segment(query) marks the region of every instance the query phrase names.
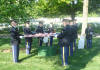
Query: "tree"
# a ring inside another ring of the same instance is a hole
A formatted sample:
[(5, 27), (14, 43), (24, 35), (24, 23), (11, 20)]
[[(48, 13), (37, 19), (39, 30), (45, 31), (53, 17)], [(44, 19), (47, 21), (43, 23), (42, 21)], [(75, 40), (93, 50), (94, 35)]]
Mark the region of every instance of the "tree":
[[(22, 18), (20, 19), (31, 18), (46, 17), (58, 17), (64, 15), (64, 16), (71, 15), (71, 11), (72, 13), (74, 9), (74, 13), (75, 15), (77, 11), (81, 11), (82, 4), (82, 0), (78, 0), (78, 3), (76, 5), (72, 6), (71, 3), (72, 0), (0, 0), (0, 21), (5, 21), (11, 19), (15, 19)], [(71, 9), (72, 7), (73, 9), (73, 10)]]
[(28, 16), (27, 12), (27, 8), (26, 10), (27, 6), (29, 6), (29, 4), (28, 0), (0, 0), (0, 12), (1, 10), (0, 15), (0, 21), (4, 21), (12, 19), (20, 18), (27, 17)]
[(81, 34), (83, 36), (85, 36), (85, 29), (87, 28), (88, 18), (88, 6), (89, 0), (84, 0), (83, 11), (83, 21)]
[(87, 27), (88, 19), (88, 6), (89, 0), (84, 0), (83, 9), (83, 22), (82, 27), (81, 36), (79, 42), (79, 46), (77, 47), (81, 48), (84, 48), (85, 38), (85, 31)]

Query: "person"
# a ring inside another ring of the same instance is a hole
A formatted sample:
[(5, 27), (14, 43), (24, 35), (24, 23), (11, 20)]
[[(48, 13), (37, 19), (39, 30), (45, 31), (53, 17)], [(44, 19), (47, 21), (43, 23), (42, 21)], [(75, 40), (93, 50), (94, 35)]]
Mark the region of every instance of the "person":
[(89, 23), (85, 31), (86, 35), (87, 44), (87, 48), (92, 48), (92, 42), (93, 30), (90, 24)]
[[(49, 33), (54, 33), (53, 23), (50, 23), (50, 27), (48, 29)], [(53, 42), (53, 36), (50, 36), (50, 40), (49, 43), (52, 48)]]
[[(39, 25), (35, 31), (37, 32), (35, 33), (44, 33), (43, 24), (42, 20), (41, 22), (40, 20)], [(42, 46), (43, 41), (43, 37), (39, 37), (38, 40), (39, 38), (39, 46)]]
[(75, 30), (73, 26), (73, 20), (70, 20), (70, 37), (69, 50), (69, 56), (73, 56), (73, 46), (75, 35)]
[(13, 55), (13, 60), (16, 64), (19, 60), (18, 61), (19, 58), (19, 48), (20, 40), (19, 36), (20, 36), (17, 26), (17, 22), (15, 20), (11, 20), (11, 26), (12, 26), (10, 30), (11, 38), (12, 51)]
[[(32, 42), (32, 37), (25, 37), (26, 50), (26, 53), (27, 55), (30, 54)], [(28, 35), (32, 34), (30, 27), (30, 25), (29, 21), (26, 21), (25, 24), (24, 31), (24, 35)]]
[(78, 37), (78, 27), (75, 19), (74, 21), (74, 25), (73, 23), (74, 31), (74, 44), (73, 44), (75, 49), (75, 53), (77, 49), (76, 42), (76, 41)]
[(70, 31), (69, 20), (67, 19), (63, 19), (63, 22), (62, 20), (64, 27), (61, 32), (58, 36), (59, 43), (58, 43), (61, 48), (61, 54), (62, 62), (63, 66), (69, 65), (68, 64), (68, 59), (69, 49), (70, 35)]

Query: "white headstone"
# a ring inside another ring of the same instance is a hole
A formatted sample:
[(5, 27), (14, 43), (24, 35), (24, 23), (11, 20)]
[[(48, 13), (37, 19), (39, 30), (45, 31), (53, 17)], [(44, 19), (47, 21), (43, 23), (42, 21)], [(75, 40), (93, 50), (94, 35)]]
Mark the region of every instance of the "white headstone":
[(78, 49), (84, 49), (85, 43), (85, 37), (83, 36), (81, 36), (78, 44)]

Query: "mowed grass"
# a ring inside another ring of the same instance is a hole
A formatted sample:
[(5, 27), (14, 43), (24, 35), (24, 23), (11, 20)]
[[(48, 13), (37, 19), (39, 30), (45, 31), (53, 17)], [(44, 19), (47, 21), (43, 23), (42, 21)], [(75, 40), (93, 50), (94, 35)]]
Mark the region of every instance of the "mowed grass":
[[(96, 38), (94, 39), (93, 40), (93, 48), (89, 49), (85, 49), (87, 48), (81, 50), (77, 50), (77, 52), (74, 52), (74, 55), (69, 57), (69, 65), (65, 67), (62, 66), (60, 54), (59, 47), (57, 44), (57, 40), (55, 38), (54, 43), (54, 47), (58, 47), (57, 54), (56, 56), (49, 56), (41, 57), (37, 55), (38, 51), (36, 50), (39, 48), (38, 45), (38, 40), (36, 39), (33, 40), (32, 47), (31, 55), (27, 55), (25, 54), (25, 50), (23, 50), (21, 49), (20, 52), (19, 58), (20, 62), (18, 63), (13, 63), (12, 60), (12, 52), (4, 53), (6, 52), (0, 52), (0, 70), (100, 70), (100, 38)], [(10, 40), (8, 39), (0, 39), (0, 50), (9, 49), (11, 49)], [(21, 43), (20, 48), (21, 48), (25, 48), (24, 39), (23, 39)], [(45, 46), (45, 45), (46, 44), (42, 45)]]

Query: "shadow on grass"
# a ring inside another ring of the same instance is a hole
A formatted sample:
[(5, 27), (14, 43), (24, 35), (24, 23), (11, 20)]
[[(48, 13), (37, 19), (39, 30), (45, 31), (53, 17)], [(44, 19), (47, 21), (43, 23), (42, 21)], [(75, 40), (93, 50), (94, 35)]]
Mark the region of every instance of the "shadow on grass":
[[(81, 50), (77, 50), (76, 54), (75, 52), (73, 56), (74, 57), (69, 57), (69, 61), (68, 59), (69, 63), (68, 69), (67, 67), (65, 70), (80, 70), (85, 68), (89, 61), (90, 62), (91, 61), (93, 57), (97, 55), (100, 51), (100, 46), (99, 48), (100, 44), (99, 46), (100, 38), (95, 38), (97, 39), (93, 39), (93, 47), (89, 49), (85, 49), (87, 48)], [(45, 61), (53, 61), (54, 65), (53, 63), (54, 67), (55, 65), (57, 66), (61, 66), (62, 63), (61, 62), (60, 52), (59, 47), (56, 46), (59, 46), (55, 44), (53, 45), (58, 48), (57, 49), (57, 54), (54, 56), (49, 56), (43, 57), (47, 60)], [(36, 50), (32, 50), (32, 53), (26, 57), (23, 58), (19, 61), (22, 62), (24, 60), (26, 60), (34, 56), (38, 53), (38, 49), (37, 51), (38, 47), (36, 46), (38, 46), (37, 42), (34, 38), (33, 44), (32, 42), (32, 47), (35, 47), (32, 49), (36, 48), (34, 49)], [(4, 39), (1, 40), (0, 38), (0, 46), (5, 45), (3, 44), (8, 44), (9, 42), (8, 43), (9, 40), (8, 39), (2, 40)], [(22, 45), (25, 47), (23, 44), (24, 44), (24, 40)]]
[[(37, 38), (34, 38), (32, 42), (32, 49), (30, 55), (27, 56), (19, 60), (21, 61), (18, 62), (21, 62), (34, 56), (38, 54), (38, 47), (39, 49), (37, 42), (38, 42)], [(24, 45), (25, 43), (25, 42), (24, 40), (24, 44), (21, 45)]]
[[(6, 38), (0, 38), (0, 50), (3, 49), (7, 49), (11, 48), (11, 39), (10, 38), (4, 39)], [(21, 39), (21, 43), (19, 44), (20, 48), (25, 48), (25, 39), (23, 39), (25, 38)], [(37, 44), (37, 40), (38, 39), (34, 38), (32, 44), (32, 46), (37, 47), (38, 45)], [(5, 47), (5, 45), (6, 45), (6, 46)]]
[(30, 52), (32, 53), (23, 58), (18, 61), (21, 62), (30, 58), (36, 55), (37, 55), (38, 51), (37, 52), (37, 48), (36, 48)]
[(93, 47), (92, 48), (86, 49), (86, 48), (81, 50), (77, 50), (77, 52), (73, 54), (75, 55), (73, 57), (69, 57), (69, 68), (65, 69), (66, 70), (80, 70), (85, 68), (88, 63), (89, 62), (93, 59), (92, 58), (98, 54), (100, 50), (99, 43), (100, 39), (93, 39)]
[[(39, 48), (37, 47), (39, 45), (37, 44), (37, 40), (36, 39), (33, 39), (33, 42), (32, 42), (32, 51), (31, 51), (31, 54), (26, 57), (22, 58), (19, 62), (22, 62), (22, 61), (32, 57), (32, 56), (35, 56), (37, 54), (37, 49)], [(10, 38), (7, 38), (7, 39), (2, 38), (0, 39), (0, 50), (6, 50), (6, 49), (11, 49)], [(21, 39), (21, 43), (20, 43), (20, 46), (19, 46), (21, 51), (24, 51), (26, 48), (25, 48), (25, 40), (24, 39)], [(23, 49), (24, 49), (24, 50)]]
[[(100, 51), (99, 42), (100, 42), (100, 38), (95, 38), (97, 39), (93, 39), (93, 47), (88, 49), (87, 48), (79, 50), (77, 50), (76, 53), (75, 51), (73, 56), (69, 56), (69, 57), (68, 61), (69, 65), (65, 70), (80, 70), (85, 68), (88, 63), (89, 62), (93, 59), (92, 58), (96, 56)], [(47, 60), (54, 61), (54, 64), (52, 65), (56, 66), (54, 65), (58, 66), (62, 66), (60, 53), (60, 50), (58, 50), (59, 52), (57, 55), (52, 57), (53, 56), (49, 56), (45, 57), (46, 60), (49, 61)], [(62, 68), (63, 68), (64, 67), (62, 67)]]
[[(9, 38), (4, 39), (6, 38), (0, 38), (0, 50), (5, 49), (7, 49), (11, 48), (11, 39)], [(24, 48), (25, 46), (25, 44), (24, 39), (21, 39), (21, 41), (20, 48)]]
[(10, 39), (8, 38), (9, 39), (0, 38), (0, 50), (6, 49), (10, 49), (11, 48), (10, 45)]
[(10, 43), (10, 39), (6, 38), (8, 39), (0, 38), (0, 46), (4, 45), (5, 44), (9, 44)]

